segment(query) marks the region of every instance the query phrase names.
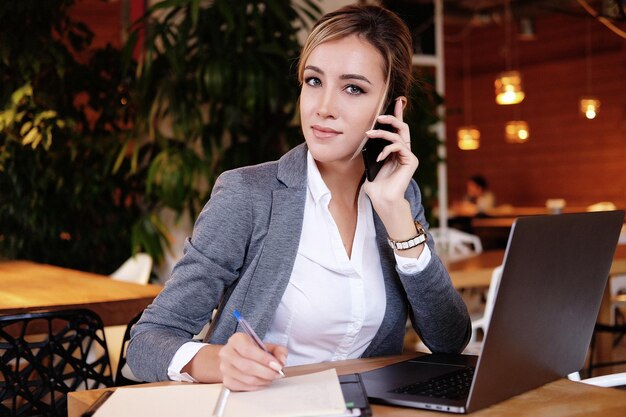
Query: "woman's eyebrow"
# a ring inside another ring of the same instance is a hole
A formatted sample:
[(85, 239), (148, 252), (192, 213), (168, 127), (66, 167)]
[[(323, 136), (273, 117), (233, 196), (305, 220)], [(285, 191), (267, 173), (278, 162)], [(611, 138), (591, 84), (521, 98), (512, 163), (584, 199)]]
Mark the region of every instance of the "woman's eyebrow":
[[(363, 81), (371, 85), (373, 84), (369, 81), (369, 79), (362, 75), (356, 74), (342, 74), (339, 79), (345, 80), (354, 79)], [(319, 73), (323, 75), (324, 71), (320, 68), (316, 66), (312, 65), (309, 65), (305, 66), (304, 70), (310, 70)]]
[(340, 76), (340, 79), (344, 80), (349, 79), (353, 79), (360, 80), (366, 82), (371, 85), (372, 83), (364, 76), (357, 74), (344, 74)]
[(317, 72), (321, 74), (325, 74), (324, 73), (321, 68), (320, 68), (316, 66), (310, 65), (306, 65), (308, 66), (305, 66), (304, 70), (311, 70), (315, 72)]

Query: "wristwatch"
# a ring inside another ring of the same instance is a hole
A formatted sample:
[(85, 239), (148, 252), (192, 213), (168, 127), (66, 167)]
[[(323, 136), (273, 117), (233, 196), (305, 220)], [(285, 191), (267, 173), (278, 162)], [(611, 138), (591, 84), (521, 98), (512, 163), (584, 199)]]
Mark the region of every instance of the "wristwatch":
[(391, 248), (395, 250), (406, 250), (417, 246), (426, 242), (427, 238), (426, 232), (423, 227), (418, 221), (414, 221), (415, 227), (416, 227), (417, 235), (412, 238), (408, 240), (402, 241), (395, 241), (388, 237), (388, 242)]

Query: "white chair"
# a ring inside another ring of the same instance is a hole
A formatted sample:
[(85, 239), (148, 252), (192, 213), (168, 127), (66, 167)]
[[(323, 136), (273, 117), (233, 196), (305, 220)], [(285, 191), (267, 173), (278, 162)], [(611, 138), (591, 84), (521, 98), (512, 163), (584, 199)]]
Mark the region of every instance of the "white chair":
[(472, 321), (472, 335), (470, 341), (473, 342), (477, 342), (479, 330), (483, 331), (483, 335), (487, 331), (495, 302), (497, 292), (499, 287), (503, 269), (502, 264), (493, 270), (489, 287), (485, 301), (485, 306), (483, 316)]
[(439, 229), (441, 228), (430, 228), (429, 231), (433, 237), (435, 242), (437, 252), (450, 261), (459, 260), (482, 252), (483, 250), (481, 241), (479, 237), (453, 228)]
[(110, 275), (113, 279), (121, 281), (131, 282), (139, 284), (148, 284), (153, 263), (152, 257), (148, 254), (144, 253), (138, 253), (127, 260), (115, 271)]
[[(148, 283), (152, 269), (153, 263), (153, 259), (149, 254), (143, 253), (138, 253), (127, 260), (115, 271), (110, 275), (111, 279), (144, 285)], [(122, 344), (124, 334), (126, 329), (126, 325), (119, 325), (115, 326), (106, 326), (104, 330), (110, 355), (110, 362), (114, 371), (118, 368), (119, 354)]]
[[(478, 340), (478, 336), (481, 331), (483, 334), (483, 340), (487, 330), (492, 314), (498, 289), (500, 284), (503, 268), (502, 264), (493, 270), (489, 287), (486, 296), (484, 312), (482, 316), (472, 320), (472, 333), (470, 339), (470, 341), (462, 353), (474, 355), (480, 355), (482, 348), (482, 340)], [(420, 340), (415, 346), (416, 350), (428, 352), (428, 350)]]

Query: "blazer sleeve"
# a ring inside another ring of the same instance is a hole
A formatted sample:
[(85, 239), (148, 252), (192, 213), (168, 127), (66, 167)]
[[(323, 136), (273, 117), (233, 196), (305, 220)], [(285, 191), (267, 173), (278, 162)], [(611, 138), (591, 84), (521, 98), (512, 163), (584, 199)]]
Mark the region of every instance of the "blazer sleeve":
[[(465, 304), (459, 294), (453, 286), (448, 272), (436, 253), (432, 235), (428, 234), (428, 244), (432, 254), (430, 262), (424, 270), (415, 274), (404, 274), (396, 267), (401, 282), (406, 292), (409, 305), (409, 314), (414, 328), (428, 348), (433, 352), (454, 353), (461, 352), (467, 344), (471, 335), (471, 321)], [(416, 183), (412, 181), (407, 193), (413, 207), (414, 218), (427, 228), (420, 192)]]
[(145, 381), (168, 380), (167, 369), (172, 358), (179, 348), (198, 334), (211, 319), (212, 314), (226, 290), (238, 279), (244, 261), (252, 230), (252, 209), (247, 185), (238, 171), (230, 171), (222, 174), (216, 182), (210, 199), (201, 212), (194, 226), (192, 237), (186, 240), (183, 256), (173, 269), (171, 276), (162, 291), (148, 307), (132, 330), (130, 342), (127, 351), (127, 361), (135, 376)]

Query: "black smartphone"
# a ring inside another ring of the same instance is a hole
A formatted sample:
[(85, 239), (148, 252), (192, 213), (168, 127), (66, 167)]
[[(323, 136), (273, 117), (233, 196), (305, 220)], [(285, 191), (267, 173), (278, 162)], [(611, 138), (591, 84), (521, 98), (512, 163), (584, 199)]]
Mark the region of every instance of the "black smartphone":
[[(365, 174), (368, 181), (373, 181), (383, 165), (386, 161), (386, 159), (379, 161), (375, 161), (384, 147), (391, 143), (390, 141), (380, 138), (369, 138), (362, 149), (362, 155), (364, 160), (365, 170)], [(377, 122), (374, 126), (374, 129), (384, 130), (392, 132), (396, 130), (389, 124), (382, 124)], [(384, 114), (394, 114), (396, 100), (393, 100), (386, 110)]]
[[(342, 375), (338, 377), (339, 379), (341, 389), (346, 403), (346, 408), (353, 413), (349, 415), (358, 415), (362, 417), (372, 417), (372, 412), (362, 379), (359, 373), (353, 374)], [(356, 414), (354, 410), (358, 410)]]

